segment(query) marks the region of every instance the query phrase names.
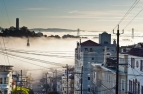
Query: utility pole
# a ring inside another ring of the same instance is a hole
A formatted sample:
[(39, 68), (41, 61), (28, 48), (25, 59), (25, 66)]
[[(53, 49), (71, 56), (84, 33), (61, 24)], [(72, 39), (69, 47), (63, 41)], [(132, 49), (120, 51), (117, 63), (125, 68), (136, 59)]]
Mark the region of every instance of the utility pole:
[(81, 72), (81, 94), (82, 94), (82, 77), (83, 71), (83, 67), (82, 65)]
[(16, 80), (16, 87), (15, 94), (17, 94), (17, 77)]
[(134, 28), (132, 28), (132, 39), (134, 39)]
[(21, 82), (20, 87), (21, 85), (20, 90), (21, 94), (22, 94), (22, 69), (21, 71), (21, 80), (20, 84)]
[(46, 74), (46, 94), (47, 94), (47, 72)]
[(67, 94), (68, 94), (68, 64), (66, 64), (67, 70)]
[[(113, 34), (115, 34), (117, 35), (117, 49), (116, 47), (117, 51), (117, 57), (116, 70), (116, 94), (118, 94), (118, 89), (119, 91), (118, 87), (119, 79), (118, 80), (119, 75), (119, 71), (118, 73), (119, 67), (119, 35), (120, 37), (119, 28), (119, 24), (118, 26), (117, 33), (114, 33), (114, 31), (113, 29)], [(124, 32), (120, 33), (123, 34), (123, 33)]]
[(56, 76), (56, 92), (57, 90), (57, 69), (55, 70)]
[(67, 77), (67, 94), (68, 94), (68, 72), (69, 68), (68, 68), (68, 64), (65, 65), (67, 66), (62, 68), (67, 68), (66, 70), (68, 71), (66, 71)]

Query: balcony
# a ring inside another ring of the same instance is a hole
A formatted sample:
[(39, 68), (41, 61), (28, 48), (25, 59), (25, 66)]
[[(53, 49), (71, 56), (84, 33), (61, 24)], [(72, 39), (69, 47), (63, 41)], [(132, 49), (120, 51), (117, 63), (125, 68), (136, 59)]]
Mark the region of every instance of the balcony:
[(6, 84), (0, 84), (0, 89), (6, 89), (10, 87)]

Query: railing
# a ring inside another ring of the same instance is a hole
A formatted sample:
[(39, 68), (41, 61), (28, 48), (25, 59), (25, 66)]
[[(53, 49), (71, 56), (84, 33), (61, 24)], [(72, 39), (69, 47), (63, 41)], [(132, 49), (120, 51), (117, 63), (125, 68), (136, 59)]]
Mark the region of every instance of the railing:
[(9, 87), (8, 86), (7, 84), (6, 84), (0, 84), (0, 88), (4, 89)]

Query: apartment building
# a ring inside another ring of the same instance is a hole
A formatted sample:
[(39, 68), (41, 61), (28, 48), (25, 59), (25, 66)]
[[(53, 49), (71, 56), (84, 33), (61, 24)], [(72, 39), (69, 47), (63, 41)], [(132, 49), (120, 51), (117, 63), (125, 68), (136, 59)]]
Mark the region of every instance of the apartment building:
[[(102, 64), (92, 64), (93, 69), (92, 76), (92, 90), (93, 94), (115, 94), (116, 86), (116, 68), (115, 66), (117, 61), (116, 59), (118, 58), (114, 57), (109, 57), (107, 58), (106, 59), (106, 63)], [(122, 57), (119, 63), (120, 65), (121, 63), (121, 67), (119, 64), (119, 78), (118, 76), (119, 82), (118, 86), (119, 90), (118, 93), (121, 94), (126, 94), (127, 92), (127, 67), (126, 63), (127, 65), (127, 60), (123, 60), (126, 58), (124, 57)]]
[[(61, 94), (69, 94), (70, 94), (71, 88), (70, 81), (71, 83), (70, 75), (69, 73), (68, 78), (68, 83), (67, 80), (67, 75), (63, 75), (62, 78), (62, 82), (61, 91), (62, 89)], [(67, 92), (68, 92), (69, 93), (67, 93)]]
[(0, 94), (11, 94), (12, 90), (12, 70), (13, 66), (7, 65), (0, 65)]
[(143, 45), (142, 43), (138, 43), (138, 44), (134, 46), (135, 47), (131, 49), (128, 53), (127, 60), (128, 58), (128, 68), (127, 72), (128, 70), (127, 85), (127, 90), (129, 94), (143, 94), (143, 82), (142, 78), (143, 80), (143, 74), (142, 76), (143, 70)]
[[(107, 48), (106, 55), (111, 56), (115, 54), (116, 52), (116, 41), (114, 40), (112, 45), (111, 43), (111, 34), (109, 34), (105, 32), (101, 33), (103, 34), (99, 34), (99, 43), (97, 43), (91, 40), (88, 40), (84, 42), (77, 42), (77, 46), (75, 50), (75, 67), (74, 84), (74, 94), (78, 94), (82, 93), (80, 92), (81, 90), (83, 94), (92, 94), (91, 89), (91, 75), (92, 77), (91, 73), (92, 69), (91, 71), (91, 63), (96, 63), (94, 64), (98, 63), (102, 64), (104, 61), (104, 53), (105, 47)], [(82, 81), (82, 85), (81, 83)]]

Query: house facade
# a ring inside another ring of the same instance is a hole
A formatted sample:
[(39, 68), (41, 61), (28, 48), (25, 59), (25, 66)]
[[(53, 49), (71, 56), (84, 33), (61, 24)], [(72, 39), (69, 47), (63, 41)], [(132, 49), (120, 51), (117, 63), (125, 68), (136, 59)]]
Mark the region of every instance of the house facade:
[(0, 94), (11, 94), (12, 90), (12, 70), (13, 66), (5, 65), (0, 65)]
[[(92, 64), (92, 70), (93, 68), (92, 75), (92, 93), (95, 94), (115, 94), (116, 86), (116, 66), (117, 58), (116, 56), (112, 56), (110, 57), (105, 55), (105, 56), (104, 60), (105, 59), (103, 64)], [(127, 73), (128, 63), (128, 59), (126, 54), (121, 54), (119, 60), (119, 78), (118, 76), (119, 82), (118, 86), (119, 90), (118, 93), (121, 94), (126, 94), (127, 92)], [(105, 52), (106, 54), (106, 50), (105, 48)]]
[(128, 53), (128, 58), (127, 56), (128, 60), (128, 68), (127, 72), (128, 71), (127, 86), (128, 86), (127, 89), (128, 93), (131, 94), (143, 94), (143, 82), (142, 78), (143, 80), (143, 74), (142, 76), (143, 70), (143, 47), (141, 46), (136, 45), (135, 47), (131, 49)]

